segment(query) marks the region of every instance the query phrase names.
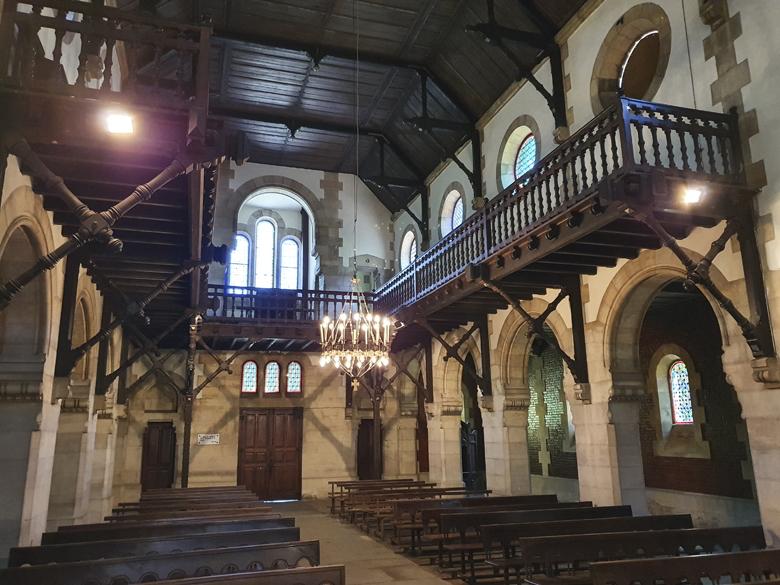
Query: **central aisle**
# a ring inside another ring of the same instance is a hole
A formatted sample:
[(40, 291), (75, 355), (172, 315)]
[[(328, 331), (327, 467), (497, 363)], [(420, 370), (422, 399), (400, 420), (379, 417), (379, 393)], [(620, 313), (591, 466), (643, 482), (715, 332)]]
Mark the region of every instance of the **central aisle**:
[(296, 524), (301, 528), (301, 540), (316, 539), (320, 540), (321, 564), (342, 564), (346, 566), (347, 585), (393, 584), (398, 585), (452, 585), (453, 581), (444, 581), (431, 569), (418, 565), (409, 559), (396, 553), (388, 546), (368, 536), (355, 527), (340, 522), (329, 515), (324, 502), (313, 501), (273, 504), (274, 509), (286, 516), (295, 516)]

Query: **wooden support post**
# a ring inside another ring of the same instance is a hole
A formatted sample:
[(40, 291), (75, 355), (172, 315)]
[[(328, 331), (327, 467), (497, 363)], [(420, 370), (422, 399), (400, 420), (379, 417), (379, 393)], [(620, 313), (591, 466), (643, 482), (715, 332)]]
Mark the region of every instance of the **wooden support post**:
[(584, 317), (581, 290), (581, 283), (580, 276), (578, 275), (571, 278), (571, 282), (567, 284), (566, 290), (568, 294), (572, 323), (572, 332), (574, 351), (574, 358), (577, 375), (575, 377), (580, 384), (585, 384), (589, 382), (589, 378), (586, 347), (586, 341), (584, 327)]
[(422, 219), (421, 226), (422, 235), (421, 250), (423, 251), (430, 248), (431, 243), (430, 208), (430, 189), (429, 185), (425, 185), (421, 190), (421, 199)]
[(434, 403), (433, 374), (432, 342), (432, 337), (430, 337), (424, 342), (425, 358), (425, 380), (426, 394), (425, 398), (428, 403)]
[(309, 278), (311, 249), (310, 219), (309, 215), (305, 208), (301, 207), (301, 233), (302, 255), (302, 279), (301, 288), (305, 294), (309, 289)]
[[(128, 392), (127, 391), (127, 370), (123, 370), (123, 375), (119, 375), (119, 379), (117, 391), (117, 398), (116, 402), (119, 404), (126, 404)], [(121, 340), (120, 358), (123, 362), (127, 360), (130, 352), (130, 345), (125, 334), (123, 333)]]
[(483, 385), (481, 387), (483, 396), (492, 396), (492, 390), (491, 362), (490, 351), (489, 329), (487, 315), (485, 314), (479, 318), (478, 322), (480, 338), (480, 346), (481, 364)]
[(776, 355), (772, 333), (761, 260), (755, 233), (752, 210), (746, 210), (738, 221), (737, 236), (739, 242), (749, 308), (757, 342), (765, 357), (771, 357)]
[(55, 377), (64, 377), (69, 376), (75, 364), (72, 345), (72, 334), (77, 298), (78, 279), (80, 268), (80, 255), (72, 254), (66, 260), (61, 309), (55, 367)]
[(373, 419), (373, 461), (374, 479), (382, 479), (383, 474), (382, 446), (381, 403), (383, 392), (378, 392), (372, 397)]
[[(97, 378), (95, 388), (95, 395), (105, 395), (107, 388), (106, 382), (108, 365), (108, 360), (109, 338), (107, 337), (100, 341), (98, 348), (97, 367)], [(102, 303), (101, 320), (101, 329), (108, 326), (111, 321), (111, 313), (108, 302), (105, 298)]]
[(195, 364), (200, 315), (193, 315), (190, 322), (189, 331), (188, 348), (186, 364), (184, 396), (183, 413), (183, 447), (181, 481), (181, 488), (188, 488), (192, 414), (193, 401), (195, 394), (194, 390), (195, 386)]
[(479, 129), (475, 128), (472, 133), (471, 141), (472, 153), (473, 183), (472, 181), (474, 203), (481, 202), (474, 208), (481, 208), (485, 201), (485, 197), (483, 187), (482, 158), (482, 150), (481, 135)]

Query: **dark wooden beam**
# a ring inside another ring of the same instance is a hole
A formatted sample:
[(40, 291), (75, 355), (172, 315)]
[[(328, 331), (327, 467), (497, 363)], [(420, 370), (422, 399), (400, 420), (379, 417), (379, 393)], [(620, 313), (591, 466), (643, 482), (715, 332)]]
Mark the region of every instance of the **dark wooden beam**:
[(65, 271), (62, 294), (62, 300), (57, 341), (57, 349), (55, 365), (55, 377), (65, 377), (69, 376), (76, 362), (72, 346), (72, 334), (77, 298), (79, 272), (81, 259), (79, 254), (71, 254), (66, 258)]

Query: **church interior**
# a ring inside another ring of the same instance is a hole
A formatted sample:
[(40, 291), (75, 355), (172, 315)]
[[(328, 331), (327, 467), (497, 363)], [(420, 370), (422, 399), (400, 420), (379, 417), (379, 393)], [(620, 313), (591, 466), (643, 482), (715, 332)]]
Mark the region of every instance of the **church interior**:
[(780, 362), (780, 168), (771, 163), (780, 146), (780, 2), (770, 0), (0, 0), (0, 585), (126, 585), (152, 581), (182, 585), (486, 585), (714, 585), (753, 582), (780, 583)]

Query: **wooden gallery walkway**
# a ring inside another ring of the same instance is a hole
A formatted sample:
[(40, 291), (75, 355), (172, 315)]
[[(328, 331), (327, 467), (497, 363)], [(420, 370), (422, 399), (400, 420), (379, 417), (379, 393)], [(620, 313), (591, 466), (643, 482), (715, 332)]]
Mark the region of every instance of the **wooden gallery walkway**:
[(326, 565), (334, 564), (346, 566), (347, 585), (371, 585), (375, 584), (410, 585), (452, 585), (460, 581), (443, 581), (434, 570), (417, 564), (408, 558), (396, 553), (387, 545), (369, 536), (353, 525), (341, 522), (336, 518), (328, 514), (325, 501), (302, 502), (271, 504), (275, 511), (285, 516), (295, 517), (296, 525), (300, 527), (302, 540), (313, 539), (320, 541), (321, 564)]

